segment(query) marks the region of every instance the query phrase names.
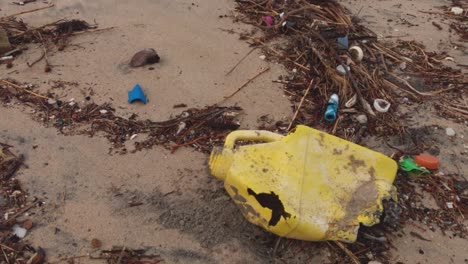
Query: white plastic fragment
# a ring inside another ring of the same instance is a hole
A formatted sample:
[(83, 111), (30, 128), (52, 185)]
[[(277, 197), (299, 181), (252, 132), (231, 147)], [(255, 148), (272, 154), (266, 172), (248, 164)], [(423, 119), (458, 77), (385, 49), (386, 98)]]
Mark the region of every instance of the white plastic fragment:
[(109, 112), (108, 111), (104, 109), (101, 109), (100, 112), (101, 114), (105, 114)]
[(57, 101), (55, 99), (49, 98), (47, 102), (48, 104), (52, 105), (56, 103)]
[(383, 99), (375, 99), (373, 105), (376, 110), (377, 111), (383, 113), (388, 112), (388, 109), (389, 111), (391, 105), (390, 102), (387, 101)]
[(455, 62), (454, 61), (456, 60), (452, 57), (447, 57), (443, 59), (449, 61)]
[(19, 238), (21, 238), (21, 239), (25, 237), (27, 232), (27, 230), (26, 229), (19, 226), (20, 225), (15, 224), (12, 228), (12, 230), (14, 234), (15, 235)]
[(138, 135), (139, 134), (134, 134), (130, 137), (130, 141), (131, 140), (135, 139)]
[(447, 207), (447, 208), (452, 209), (453, 209), (453, 202), (448, 202), (446, 203)]
[(353, 46), (349, 48), (349, 51), (353, 57), (353, 59), (354, 59), (358, 62), (362, 61), (362, 60), (364, 56), (363, 50), (358, 46)]
[(0, 60), (1, 61), (6, 61), (11, 60), (15, 57), (11, 56), (3, 56), (5, 57), (1, 57)]
[(265, 55), (261, 55), (258, 57), (262, 60), (265, 60), (266, 58), (266, 56)]
[(453, 7), (452, 6), (451, 11), (454, 15), (460, 15), (462, 14), (464, 10), (462, 8), (458, 7)]
[(179, 135), (181, 131), (182, 132), (186, 127), (186, 123), (184, 122), (180, 122), (178, 126), (178, 128), (176, 134), (177, 135)]
[(451, 137), (455, 136), (456, 133), (454, 129), (450, 127), (446, 128), (446, 135)]
[(364, 125), (365, 124), (368, 122), (368, 119), (366, 115), (362, 114), (363, 115), (358, 115), (356, 118), (356, 119), (359, 123)]
[(405, 70), (407, 67), (407, 65), (405, 61), (403, 61), (403, 62), (399, 64), (400, 71), (401, 70)]
[(346, 75), (348, 71), (349, 72), (350, 71), (350, 67), (347, 65), (343, 65), (341, 64), (336, 67), (337, 72), (341, 75)]

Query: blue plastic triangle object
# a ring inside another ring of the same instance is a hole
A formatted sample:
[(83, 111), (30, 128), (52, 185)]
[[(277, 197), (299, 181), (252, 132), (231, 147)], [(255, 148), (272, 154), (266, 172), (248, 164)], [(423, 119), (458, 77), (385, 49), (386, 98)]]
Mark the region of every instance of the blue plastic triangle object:
[(147, 99), (140, 85), (138, 84), (136, 84), (132, 90), (128, 92), (128, 101), (130, 104), (137, 100), (138, 100), (144, 103), (145, 104), (147, 103)]
[(346, 35), (345, 37), (339, 38), (337, 38), (337, 42), (340, 44), (341, 48), (348, 49), (349, 43), (348, 37)]

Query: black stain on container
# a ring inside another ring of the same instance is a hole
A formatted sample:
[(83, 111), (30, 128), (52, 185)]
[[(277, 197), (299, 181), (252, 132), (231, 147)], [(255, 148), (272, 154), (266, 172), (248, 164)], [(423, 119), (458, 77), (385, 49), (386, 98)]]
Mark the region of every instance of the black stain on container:
[(282, 216), (286, 221), (286, 218), (290, 218), (291, 216), (290, 214), (286, 212), (284, 207), (283, 204), (279, 198), (279, 196), (273, 192), (267, 193), (258, 193), (260, 194), (255, 193), (252, 189), (248, 188), (247, 190), (249, 195), (253, 195), (262, 207), (271, 209), (272, 211), (272, 215), (270, 220), (268, 224), (270, 226), (275, 226), (279, 221)]

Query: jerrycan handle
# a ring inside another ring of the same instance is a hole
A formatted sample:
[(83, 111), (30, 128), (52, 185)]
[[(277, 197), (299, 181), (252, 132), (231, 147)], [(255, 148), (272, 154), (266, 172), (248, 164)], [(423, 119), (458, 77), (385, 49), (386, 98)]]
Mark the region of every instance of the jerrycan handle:
[(241, 140), (261, 141), (266, 142), (272, 142), (281, 140), (284, 136), (269, 131), (259, 130), (238, 130), (240, 131), (235, 131), (230, 133), (226, 138), (225, 142), (224, 147), (228, 149), (234, 149), (236, 141)]

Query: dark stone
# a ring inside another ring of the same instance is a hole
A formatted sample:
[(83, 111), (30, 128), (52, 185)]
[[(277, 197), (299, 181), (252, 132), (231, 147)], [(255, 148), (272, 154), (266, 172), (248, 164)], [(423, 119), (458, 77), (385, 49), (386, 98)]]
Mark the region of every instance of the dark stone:
[(155, 50), (151, 48), (146, 48), (136, 53), (132, 58), (130, 62), (130, 66), (133, 67), (138, 67), (143, 66), (147, 64), (152, 64), (157, 63), (161, 60), (159, 56)]

